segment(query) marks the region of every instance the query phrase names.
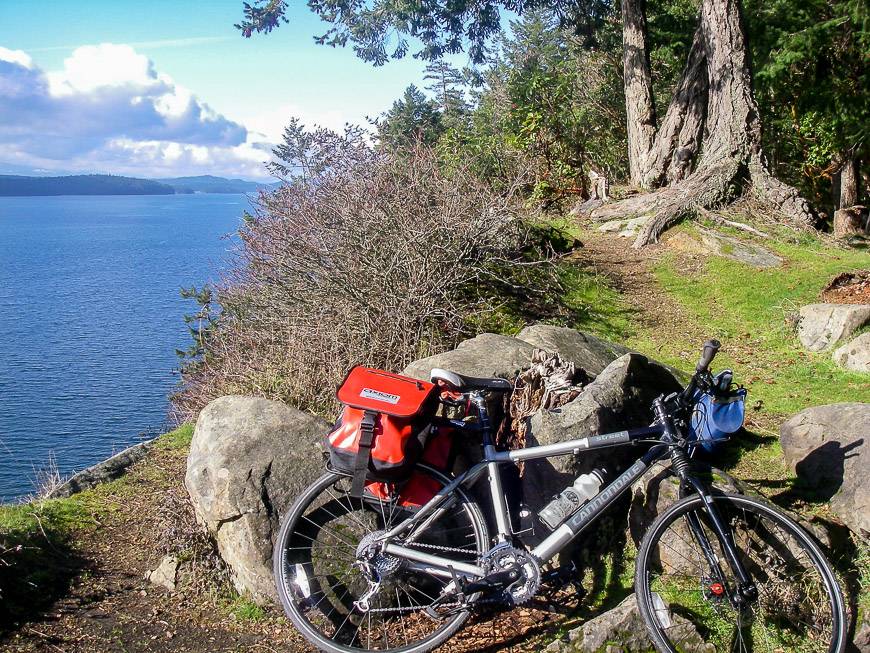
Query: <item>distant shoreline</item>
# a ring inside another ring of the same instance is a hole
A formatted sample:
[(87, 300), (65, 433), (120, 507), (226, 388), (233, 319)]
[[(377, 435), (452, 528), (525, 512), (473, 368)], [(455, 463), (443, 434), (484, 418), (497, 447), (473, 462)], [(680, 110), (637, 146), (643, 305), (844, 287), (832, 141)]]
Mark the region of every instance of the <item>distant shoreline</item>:
[(256, 193), (262, 190), (271, 190), (277, 187), (278, 183), (265, 183), (211, 176), (184, 177), (160, 179), (145, 179), (108, 175), (77, 175), (53, 177), (44, 177), (9, 175), (0, 175), (0, 197), (51, 197), (74, 196), (136, 196), (192, 194), (239, 194)]
[(91, 193), (47, 194), (37, 195), (33, 194), (27, 195), (8, 195), (0, 194), (0, 199), (5, 198), (59, 198), (82, 197), (159, 197), (182, 196), (202, 196), (225, 195), (247, 195), (247, 192), (231, 191), (233, 192), (202, 192), (180, 193), (111, 193), (101, 194)]

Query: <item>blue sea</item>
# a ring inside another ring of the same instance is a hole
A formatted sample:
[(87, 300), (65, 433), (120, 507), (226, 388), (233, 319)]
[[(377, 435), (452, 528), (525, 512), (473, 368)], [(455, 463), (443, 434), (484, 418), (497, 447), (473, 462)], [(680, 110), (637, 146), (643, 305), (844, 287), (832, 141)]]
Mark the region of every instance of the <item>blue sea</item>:
[(232, 236), (250, 202), (245, 195), (174, 195), (166, 196), (46, 197), (0, 198), (0, 501), (13, 501), (33, 492), (35, 476), (53, 459), (62, 475), (80, 470), (166, 427), (169, 394), (178, 381), (176, 349), (187, 349), (191, 340), (182, 316), (197, 310), (194, 301), (180, 298), (179, 289), (216, 280), (237, 241)]

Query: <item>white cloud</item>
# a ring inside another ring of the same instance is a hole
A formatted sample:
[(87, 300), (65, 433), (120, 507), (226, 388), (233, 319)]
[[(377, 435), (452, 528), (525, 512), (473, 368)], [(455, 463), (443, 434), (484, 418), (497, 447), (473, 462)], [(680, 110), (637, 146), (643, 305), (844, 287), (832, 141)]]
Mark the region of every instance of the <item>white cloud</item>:
[(0, 61), (4, 61), (17, 64), (29, 69), (32, 67), (32, 59), (28, 54), (20, 50), (11, 50), (0, 46)]
[(284, 130), (292, 118), (298, 118), (307, 128), (322, 127), (341, 133), (349, 119), (347, 115), (338, 110), (314, 113), (294, 104), (287, 104), (277, 108), (253, 113), (241, 119), (248, 129), (262, 139), (272, 143), (279, 143), (282, 139)]
[(159, 79), (150, 60), (146, 56), (139, 54), (130, 46), (107, 43), (83, 46), (74, 50), (71, 56), (65, 60), (63, 70), (47, 74), (51, 94), (55, 96), (71, 95), (76, 93), (85, 94), (107, 87), (130, 86), (142, 89), (152, 89), (165, 83)]
[[(106, 44), (77, 47), (59, 71), (44, 72), (34, 65), (27, 53), (0, 48), (0, 162), (38, 168), (154, 176), (210, 173), (235, 176), (261, 177), (266, 174), (263, 163), (270, 158), (270, 144), (256, 141), (278, 142), (250, 132), (245, 126), (218, 114), (186, 88), (175, 83), (170, 76), (156, 71), (152, 61), (128, 45)], [(268, 118), (263, 121), (272, 136), (279, 136), (292, 114), (281, 111), (280, 128)]]

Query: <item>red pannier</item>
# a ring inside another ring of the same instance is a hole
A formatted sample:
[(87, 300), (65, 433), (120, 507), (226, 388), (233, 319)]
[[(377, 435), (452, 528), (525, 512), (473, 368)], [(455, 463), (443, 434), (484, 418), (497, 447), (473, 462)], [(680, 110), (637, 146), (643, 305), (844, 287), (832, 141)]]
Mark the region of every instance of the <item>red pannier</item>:
[[(401, 508), (412, 511), (417, 510), (430, 500), (441, 488), (442, 484), (430, 475), (414, 470), (407, 482), (402, 485), (396, 498), (397, 505)], [(452, 449), (452, 429), (442, 426), (434, 428), (434, 433), (427, 441), (420, 462), (427, 464), (443, 472), (449, 472)], [(382, 501), (387, 501), (394, 497), (395, 487), (389, 484), (375, 481), (368, 481), (365, 486), (365, 494)]]
[(330, 467), (337, 471), (353, 475), (351, 495), (361, 496), (366, 481), (393, 482), (405, 481), (409, 478), (423, 451), (438, 404), (438, 389), (434, 384), (380, 370), (358, 366), (351, 370), (338, 390), (337, 397), (344, 406), (341, 416), (333, 430), (325, 437), (330, 459)]

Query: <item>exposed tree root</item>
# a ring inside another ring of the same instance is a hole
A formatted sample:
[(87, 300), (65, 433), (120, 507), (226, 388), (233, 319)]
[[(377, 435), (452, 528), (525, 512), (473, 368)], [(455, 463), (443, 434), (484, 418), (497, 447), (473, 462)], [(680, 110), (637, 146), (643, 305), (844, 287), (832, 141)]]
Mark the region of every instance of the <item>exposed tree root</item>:
[[(704, 165), (683, 181), (650, 193), (637, 195), (600, 207), (591, 213), (592, 219), (598, 221), (622, 218), (649, 217), (636, 239), (633, 247), (638, 248), (658, 241), (659, 236), (672, 225), (687, 217), (721, 205), (735, 199), (736, 192), (743, 183), (741, 172), (745, 173), (746, 169), (736, 158), (728, 157), (717, 162)], [(782, 215), (783, 221), (797, 228), (808, 228), (814, 226), (815, 220), (808, 204), (793, 187), (778, 180), (767, 172), (763, 165), (757, 164), (750, 167), (749, 183), (755, 194)]]

